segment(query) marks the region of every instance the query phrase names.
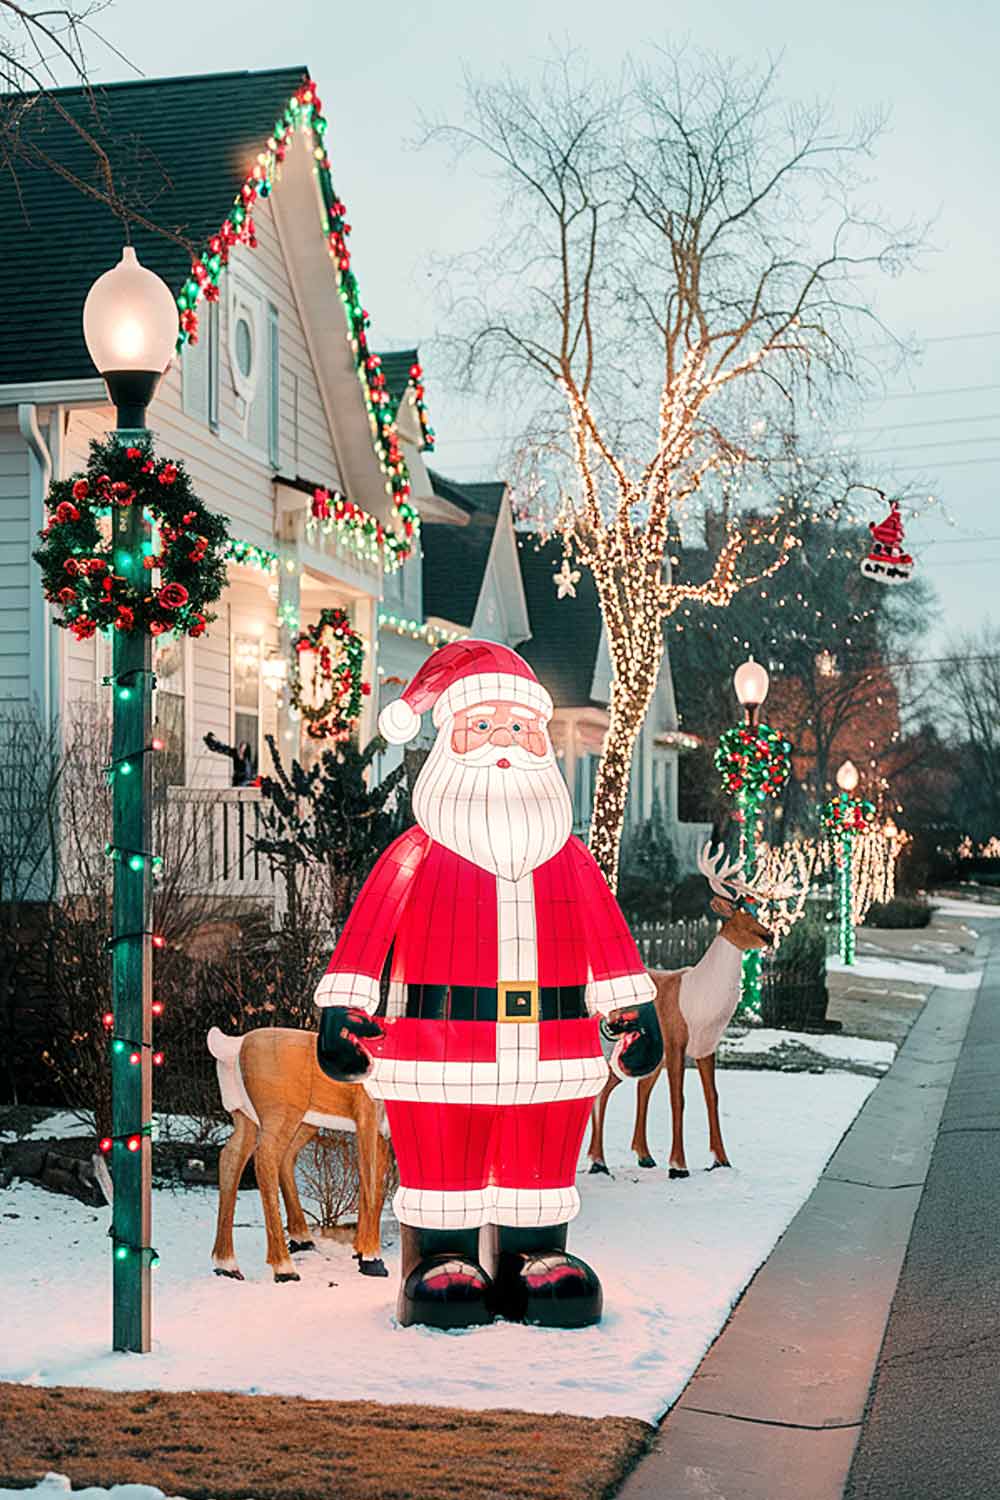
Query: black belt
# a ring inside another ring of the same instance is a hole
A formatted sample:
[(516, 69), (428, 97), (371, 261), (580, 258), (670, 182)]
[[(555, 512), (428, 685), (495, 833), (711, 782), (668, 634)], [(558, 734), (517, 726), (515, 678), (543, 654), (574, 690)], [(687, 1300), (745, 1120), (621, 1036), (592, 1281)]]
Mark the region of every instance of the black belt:
[(405, 1016), (413, 1019), (498, 1022), (522, 1022), (583, 1019), (587, 1017), (584, 985), (550, 986), (512, 982), (494, 987), (422, 984), (408, 984)]

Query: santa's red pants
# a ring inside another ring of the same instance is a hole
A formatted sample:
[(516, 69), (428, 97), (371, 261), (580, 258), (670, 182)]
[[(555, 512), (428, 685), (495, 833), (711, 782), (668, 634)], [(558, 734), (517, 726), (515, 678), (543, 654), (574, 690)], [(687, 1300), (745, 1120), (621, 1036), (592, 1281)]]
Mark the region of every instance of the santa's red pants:
[(575, 1216), (579, 1203), (574, 1181), (584, 1133), (591, 1113), (592, 1098), (520, 1105), (482, 1105), (385, 1101), (400, 1177), (400, 1188), (394, 1204), (400, 1221), (424, 1227), (461, 1228), (487, 1224), (559, 1224)]

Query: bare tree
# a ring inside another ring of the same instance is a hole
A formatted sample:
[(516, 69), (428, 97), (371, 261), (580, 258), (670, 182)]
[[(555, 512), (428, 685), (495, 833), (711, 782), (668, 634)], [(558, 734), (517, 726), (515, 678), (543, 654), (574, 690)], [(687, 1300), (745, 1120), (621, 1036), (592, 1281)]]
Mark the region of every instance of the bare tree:
[[(614, 884), (633, 748), (656, 685), (663, 652), (664, 621), (694, 599), (724, 607), (739, 589), (776, 571), (796, 544), (794, 508), (781, 505), (768, 520), (731, 512), (710, 576), (698, 585), (671, 579), (667, 557), (671, 532), (683, 523), (698, 492), (747, 468), (779, 477), (804, 415), (858, 373), (856, 323), (872, 316), (859, 284), (875, 272), (896, 272), (911, 259), (921, 234), (889, 231), (852, 201), (883, 122), (873, 117), (844, 132), (833, 129), (824, 106), (784, 106), (774, 74), (683, 51), (628, 65), (618, 84), (600, 82), (572, 53), (546, 65), (536, 88), (508, 76), (494, 84), (468, 82), (468, 125), (434, 127), (427, 134), (487, 158), (502, 189), (498, 233), (484, 252), (449, 267), (465, 377), (518, 396), (539, 456), (536, 479), (554, 479), (562, 494), (555, 521), (570, 554), (593, 571), (606, 627), (613, 671), (609, 730), (597, 778), (590, 844), (609, 881)], [(468, 274), (468, 292), (453, 291)]]
[(1000, 628), (988, 621), (979, 631), (966, 634), (949, 643), (946, 654), (948, 665), (935, 686), (950, 725), (952, 742), (964, 748), (964, 758), (972, 775), (967, 777), (963, 798), (969, 819), (969, 831), (984, 839), (1000, 831)]

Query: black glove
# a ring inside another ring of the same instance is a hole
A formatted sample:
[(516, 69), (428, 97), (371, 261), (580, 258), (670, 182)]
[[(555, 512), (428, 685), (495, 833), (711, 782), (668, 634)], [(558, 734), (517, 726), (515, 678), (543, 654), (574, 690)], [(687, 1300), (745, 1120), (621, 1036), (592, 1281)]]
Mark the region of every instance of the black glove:
[(364, 1078), (371, 1069), (371, 1055), (353, 1038), (371, 1038), (383, 1035), (383, 1029), (377, 1021), (358, 1008), (332, 1005), (322, 1009), (317, 1047), (317, 1058), (320, 1069), (334, 1081), (354, 1083)]
[(609, 1060), (609, 1066), (620, 1079), (641, 1078), (653, 1072), (662, 1062), (664, 1050), (660, 1026), (654, 1003), (650, 1001), (624, 1007), (603, 1018), (601, 1022), (601, 1031), (606, 1037), (619, 1039)]

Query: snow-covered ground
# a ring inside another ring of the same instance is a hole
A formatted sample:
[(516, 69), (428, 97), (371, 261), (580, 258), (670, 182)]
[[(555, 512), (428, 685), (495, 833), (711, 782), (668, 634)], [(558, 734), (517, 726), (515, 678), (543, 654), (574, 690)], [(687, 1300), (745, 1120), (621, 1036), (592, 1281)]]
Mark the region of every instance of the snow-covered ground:
[(114, 1485), (109, 1489), (93, 1487), (72, 1490), (69, 1477), (56, 1473), (50, 1473), (30, 1489), (20, 1488), (16, 1490), (0, 1488), (0, 1500), (24, 1500), (29, 1495), (37, 1500), (63, 1500), (72, 1492), (73, 1500), (166, 1500), (161, 1489), (141, 1484), (130, 1484)]
[(882, 979), (914, 983), (923, 986), (959, 989), (977, 989), (982, 973), (981, 966), (965, 971), (953, 971), (936, 964), (858, 955), (851, 966), (830, 957), (827, 961), (827, 972), (843, 974), (863, 979)]
[[(598, 1328), (568, 1333), (504, 1325), (452, 1334), (395, 1326), (393, 1315), (399, 1259), (394, 1224), (386, 1254), (390, 1280), (359, 1277), (345, 1245), (298, 1257), (303, 1281), (276, 1286), (265, 1264), (259, 1200), (254, 1192), (239, 1195), (235, 1246), (247, 1281), (240, 1283), (211, 1275), (215, 1193), (203, 1190), (155, 1191), (153, 1240), (163, 1258), (155, 1275), (154, 1350), (147, 1356), (110, 1354), (110, 1276), (107, 1215), (24, 1183), (0, 1193), (0, 1306), (4, 1308), (0, 1379), (123, 1389), (215, 1388), (339, 1399), (430, 1402), (475, 1409), (502, 1407), (657, 1419), (681, 1391), (742, 1290), (798, 1209), (875, 1081), (847, 1073), (801, 1074), (732, 1069), (720, 1075), (723, 1128), (735, 1169), (709, 1172), (704, 1111), (696, 1078), (688, 1077), (687, 1142), (691, 1178), (670, 1183), (663, 1167), (641, 1171), (629, 1151), (633, 1104), (624, 1088), (615, 1093), (608, 1111), (607, 1158), (614, 1177), (579, 1176), (583, 1212), (570, 1230), (570, 1247), (593, 1264), (605, 1286), (605, 1317)], [(667, 1090), (661, 1082), (652, 1098), (650, 1136), (654, 1152), (665, 1165), (670, 1128)]]
[(802, 1033), (763, 1027), (756, 1027), (738, 1036), (725, 1036), (720, 1046), (720, 1053), (728, 1060), (744, 1055), (758, 1055), (776, 1051), (783, 1047), (805, 1048), (836, 1064), (862, 1063), (886, 1070), (891, 1064), (898, 1049), (893, 1042), (846, 1036), (839, 1033)]
[(942, 898), (932, 896), (930, 902), (936, 913), (950, 916), (1000, 918), (1000, 903), (996, 904), (964, 899)]

